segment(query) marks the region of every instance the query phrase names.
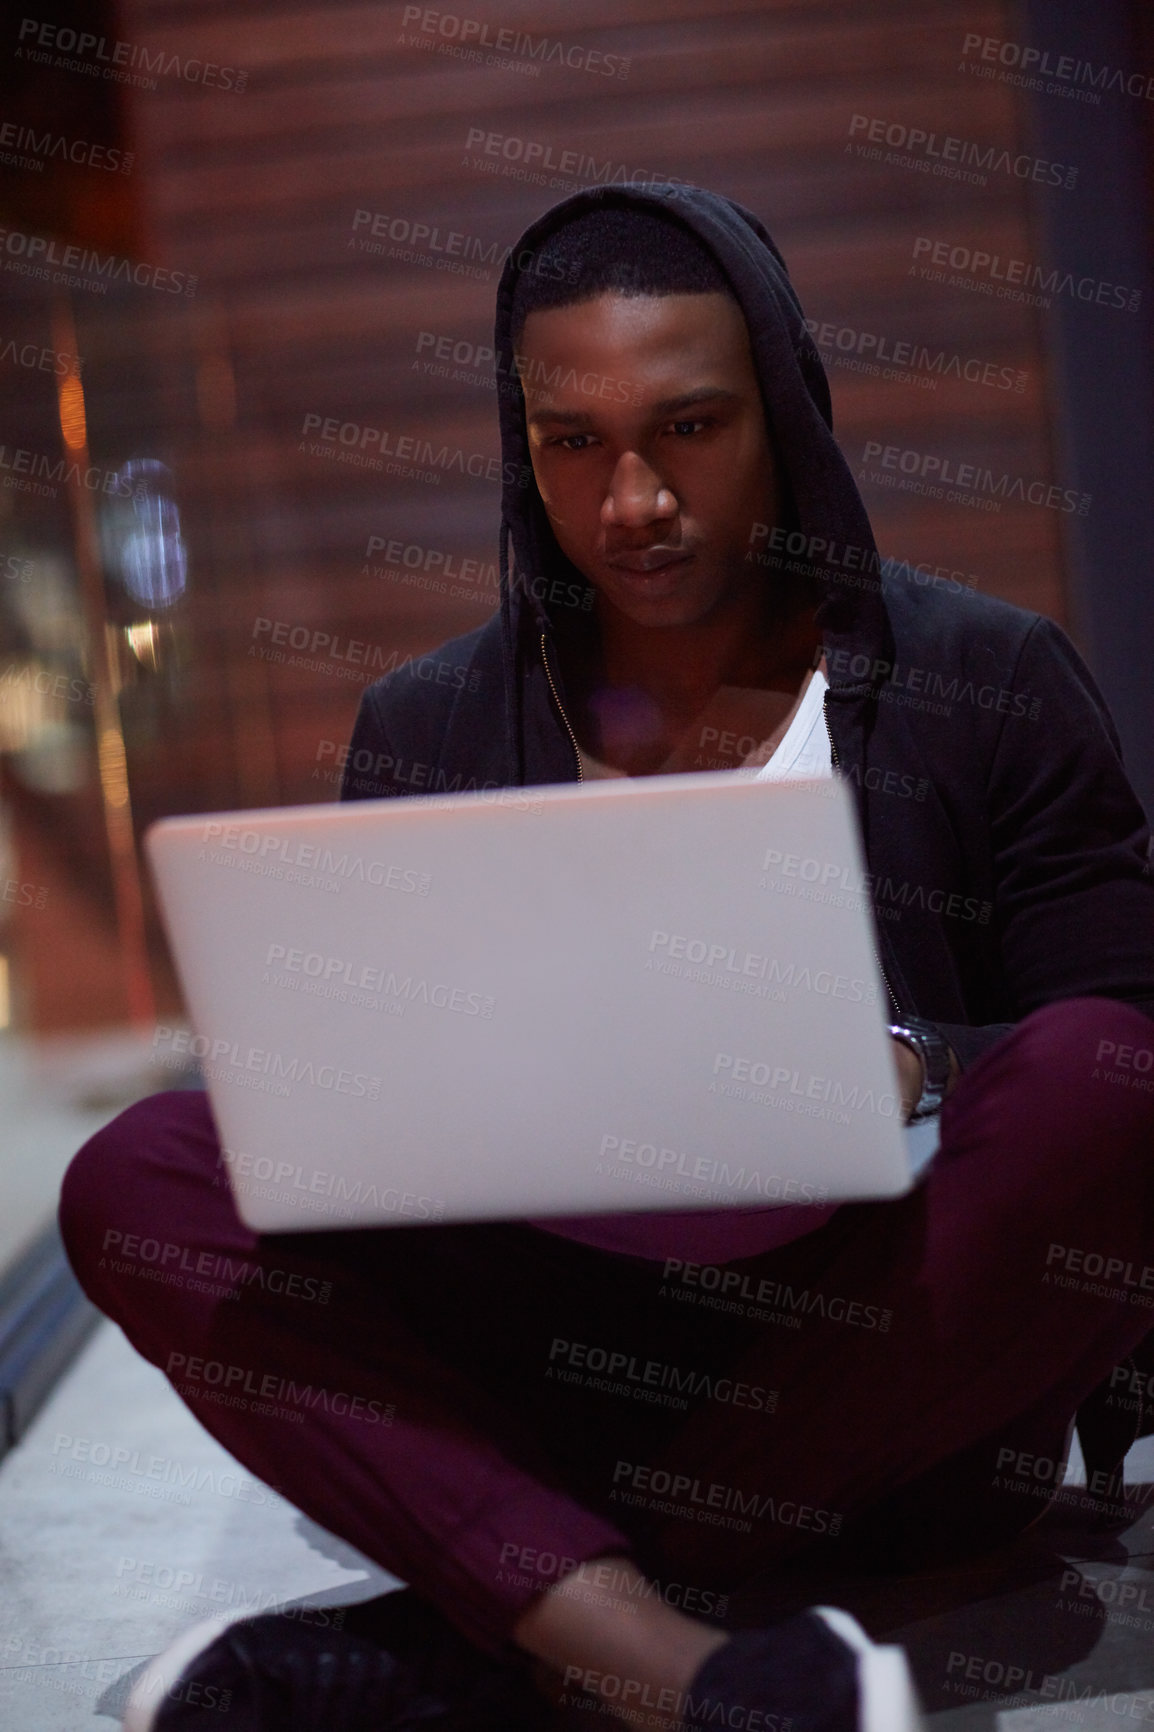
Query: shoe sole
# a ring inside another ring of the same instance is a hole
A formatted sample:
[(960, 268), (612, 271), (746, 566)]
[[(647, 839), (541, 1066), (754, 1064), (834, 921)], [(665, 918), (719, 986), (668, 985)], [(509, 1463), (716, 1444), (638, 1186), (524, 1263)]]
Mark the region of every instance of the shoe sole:
[(219, 1615), (211, 1619), (201, 1621), (184, 1632), (148, 1664), (136, 1681), (128, 1699), (122, 1724), (122, 1732), (154, 1732), (159, 1712), (192, 1662), (213, 1643), (222, 1632), (238, 1621), (235, 1616)]
[(811, 1609), (856, 1654), (861, 1714), (858, 1732), (926, 1732), (906, 1654), (900, 1646), (874, 1643), (853, 1617), (842, 1609), (826, 1606), (816, 1606)]

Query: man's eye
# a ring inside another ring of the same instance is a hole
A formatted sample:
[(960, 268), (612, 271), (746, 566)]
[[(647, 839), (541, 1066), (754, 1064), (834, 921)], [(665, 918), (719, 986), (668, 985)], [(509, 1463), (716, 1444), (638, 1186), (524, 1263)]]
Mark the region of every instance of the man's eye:
[(549, 441), (550, 445), (559, 446), (565, 450), (575, 451), (584, 450), (592, 435), (585, 433), (576, 433), (565, 436), (561, 436)]
[(679, 435), (689, 435), (706, 427), (707, 421), (700, 419), (681, 419), (671, 424), (672, 430)]

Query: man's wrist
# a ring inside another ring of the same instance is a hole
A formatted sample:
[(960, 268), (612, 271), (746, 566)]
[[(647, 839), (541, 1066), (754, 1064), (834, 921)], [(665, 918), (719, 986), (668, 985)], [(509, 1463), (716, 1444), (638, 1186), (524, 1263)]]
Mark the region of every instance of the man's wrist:
[(910, 1049), (918, 1058), (921, 1068), (921, 1086), (918, 1096), (910, 1105), (907, 1123), (917, 1123), (938, 1113), (958, 1074), (956, 1055), (935, 1025), (920, 1018), (907, 1017), (889, 1026), (890, 1036)]

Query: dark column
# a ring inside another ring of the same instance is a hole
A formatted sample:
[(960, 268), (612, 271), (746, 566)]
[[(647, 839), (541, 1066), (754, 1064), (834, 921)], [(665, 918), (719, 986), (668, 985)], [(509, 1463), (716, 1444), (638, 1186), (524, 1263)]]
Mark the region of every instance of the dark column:
[[(1063, 55), (1082, 62), (1105, 83), (1064, 80), (1081, 90), (1101, 90), (1097, 106), (1041, 90), (1030, 93), (1025, 108), (1034, 132), (1027, 145), (1041, 156), (1079, 169), (1075, 190), (1037, 187), (1038, 261), (1083, 278), (1142, 292), (1136, 313), (1058, 293), (1043, 314), (1052, 361), (1055, 461), (1062, 485), (1093, 494), (1089, 514), (1067, 517), (1072, 627), (1119, 725), (1127, 768), (1148, 813), (1154, 816), (1154, 273), (1151, 268), (1151, 119), (1154, 102), (1108, 84), (1111, 73), (1143, 74), (1142, 87), (1154, 76), (1154, 58), (1127, 0), (1020, 0), (1018, 41), (1048, 52), (1051, 68)], [(1036, 65), (1029, 70), (1044, 83), (1058, 82)]]

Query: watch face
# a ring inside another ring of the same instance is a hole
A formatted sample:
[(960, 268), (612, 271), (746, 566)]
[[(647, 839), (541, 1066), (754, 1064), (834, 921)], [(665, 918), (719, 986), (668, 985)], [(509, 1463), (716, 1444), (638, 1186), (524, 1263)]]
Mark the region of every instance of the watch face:
[(912, 1042), (926, 1055), (927, 1059), (949, 1062), (949, 1047), (944, 1038), (933, 1025), (917, 1018), (909, 1018), (898, 1028), (904, 1028), (912, 1038)]

